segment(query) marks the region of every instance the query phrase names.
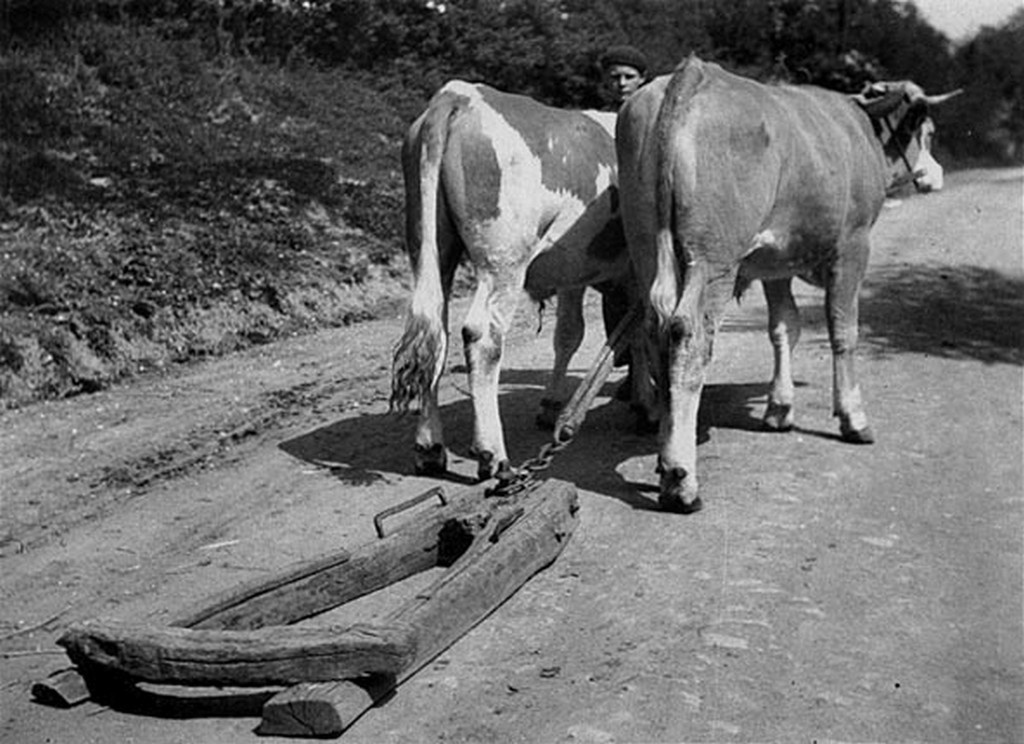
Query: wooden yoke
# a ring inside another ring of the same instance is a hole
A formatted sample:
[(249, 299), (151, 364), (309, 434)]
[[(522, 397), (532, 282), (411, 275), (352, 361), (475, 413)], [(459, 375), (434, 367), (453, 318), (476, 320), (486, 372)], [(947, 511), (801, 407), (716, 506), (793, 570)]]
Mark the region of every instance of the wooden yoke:
[[(290, 736), (337, 736), (365, 711), (483, 620), (531, 577), (556, 559), (577, 525), (578, 500), (573, 484), (549, 479), (510, 498), (484, 498), (480, 486), (419, 516), (375, 543), (289, 567), (274, 577), (245, 585), (179, 617), (169, 627), (157, 628), (127, 623), (94, 621), (74, 626), (58, 640), (79, 669), (37, 684), (33, 691), (41, 701), (54, 703), (60, 689), (80, 689), (80, 671), (88, 678), (106, 676), (129, 683), (140, 681), (168, 684), (249, 686), (294, 685), (265, 702), (259, 733)], [(346, 628), (302, 628), (289, 626), (439, 564), (450, 568), (432, 585), (380, 619)]]

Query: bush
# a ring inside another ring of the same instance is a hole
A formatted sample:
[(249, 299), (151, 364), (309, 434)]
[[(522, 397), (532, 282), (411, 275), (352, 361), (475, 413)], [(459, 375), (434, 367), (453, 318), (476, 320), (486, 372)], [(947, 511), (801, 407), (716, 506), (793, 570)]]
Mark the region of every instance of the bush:
[(1, 100), (7, 110), (18, 112), (18, 127), (0, 132), (3, 197), (0, 224), (0, 401), (5, 405), (93, 390), (124, 376), (205, 355), (221, 353), (302, 330), (348, 322), (373, 315), (402, 298), (400, 142), (407, 120), (351, 72), (298, 67), (287, 69), (238, 58), (206, 59), (196, 40), (169, 38), (155, 28), (133, 30), (101, 21), (80, 24), (66, 34), (73, 44), (13, 52), (0, 58)]
[(985, 29), (953, 58), (945, 39), (921, 19), (913, 5), (891, 0), (783, 0), (779, 2), (676, 0), (325, 0), (86, 0), (6, 0), (7, 24), (0, 29), (0, 246), (0, 399), (7, 403), (89, 390), (141, 369), (262, 342), (293, 331), (365, 317), (380, 303), (401, 296), (403, 209), (399, 149), (406, 128), (440, 84), (453, 77), (480, 80), (560, 106), (601, 106), (597, 58), (610, 43), (632, 42), (647, 50), (654, 72), (666, 72), (691, 51), (752, 76), (822, 84), (850, 90), (877, 76), (913, 78), (931, 91), (963, 84), (970, 91), (936, 113), (943, 150), (998, 159), (1024, 157), (1021, 12), (1001, 29)]

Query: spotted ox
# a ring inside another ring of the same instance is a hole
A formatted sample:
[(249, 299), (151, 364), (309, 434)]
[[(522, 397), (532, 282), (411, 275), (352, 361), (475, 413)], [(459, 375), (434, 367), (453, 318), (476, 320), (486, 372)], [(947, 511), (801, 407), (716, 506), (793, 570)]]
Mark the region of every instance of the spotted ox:
[(907, 171), (916, 172), (921, 139), (916, 136), (930, 106), (948, 97), (928, 97), (912, 82), (884, 83), (856, 98), (814, 87), (758, 84), (691, 56), (670, 75), (652, 81), (626, 103), (618, 118), (617, 143), (623, 220), (628, 247), (658, 349), (655, 375), (659, 382), (659, 501), (664, 509), (691, 513), (701, 507), (696, 472), (696, 428), (698, 407), (714, 337), (729, 301), (755, 280), (761, 280), (768, 305), (770, 339), (774, 347), (774, 372), (763, 423), (770, 430), (789, 430), (794, 424), (791, 354), (799, 335), (799, 315), (789, 286), (794, 275), (824, 289), (827, 324), (833, 359), (833, 407), (843, 440), (859, 444), (874, 441), (853, 369), (857, 341), (858, 294), (869, 256), (869, 234), (884, 202), (887, 186)]
[(448, 350), (448, 304), (455, 269), (465, 255), (473, 266), (477, 285), (462, 331), (474, 417), (473, 447), (481, 480), (496, 474), (509, 461), (498, 408), (498, 382), (505, 337), (525, 288), (535, 300), (558, 294), (554, 339), (555, 365), (542, 401), (548, 415), (568, 398), (566, 370), (583, 337), (582, 296), (587, 285), (621, 282), (629, 268), (617, 207), (614, 114), (560, 110), (482, 85), (453, 81), (442, 87), (409, 130), (402, 152), (406, 192), (406, 242), (415, 280), (405, 330), (394, 352), (392, 409), (407, 410), (418, 398), (421, 408), (415, 440), (416, 471), (420, 473), (444, 472), (448, 463), (436, 393)]

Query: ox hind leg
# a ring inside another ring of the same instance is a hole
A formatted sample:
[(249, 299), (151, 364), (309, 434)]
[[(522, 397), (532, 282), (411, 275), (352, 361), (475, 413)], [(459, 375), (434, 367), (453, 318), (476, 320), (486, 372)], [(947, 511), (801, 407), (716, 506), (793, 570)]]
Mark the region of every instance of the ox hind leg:
[(790, 431), (794, 426), (794, 385), (792, 377), (792, 354), (799, 340), (801, 328), (799, 312), (791, 292), (791, 278), (776, 280), (763, 280), (763, 287), (768, 307), (769, 319), (768, 334), (774, 350), (774, 371), (763, 423), (766, 429), (774, 431)]
[[(438, 396), (441, 376), (439, 372), (421, 399), (421, 409), (418, 421), (414, 449), (416, 474), (424, 475), (440, 475), (446, 473), (448, 460)], [(444, 342), (440, 366), (441, 371), (446, 363), (449, 344), (449, 303), (454, 277), (464, 251), (462, 243), (446, 223), (439, 219), (439, 266), (443, 300), (440, 307), (440, 319)]]
[(474, 433), (472, 451), (478, 462), (478, 478), (485, 480), (508, 468), (508, 458), (499, 411), (498, 400), (500, 370), (506, 336), (512, 322), (521, 294), (522, 275), (503, 281), (493, 274), (479, 270), (477, 288), (462, 330), (466, 362), (474, 412)]
[(868, 253), (868, 240), (866, 235), (858, 242), (840, 248), (838, 259), (826, 284), (826, 316), (833, 360), (833, 414), (840, 419), (840, 430), (843, 440), (852, 443), (865, 444), (874, 442), (874, 436), (868, 422), (854, 368), (854, 360), (858, 339), (858, 298), (861, 284), (866, 268)]
[(559, 292), (557, 296), (556, 319), (553, 342), (554, 346), (554, 362), (552, 374), (547, 384), (541, 400), (541, 409), (535, 421), (540, 428), (548, 430), (553, 429), (558, 416), (572, 392), (570, 388), (567, 373), (570, 362), (582, 343), (585, 332), (585, 325), (583, 313), (583, 301), (585, 286)]
[(438, 398), (440, 380), (447, 358), (449, 343), (449, 300), (453, 278), (464, 249), (445, 219), (438, 219), (437, 253), (419, 248), (413, 256), (414, 288), (404, 333), (395, 350), (393, 375), (392, 408), (405, 411), (414, 398), (418, 398), (420, 406), (414, 442), (414, 470), (419, 475), (441, 475), (447, 471), (447, 454)]
[(659, 504), (664, 510), (690, 514), (703, 508), (698, 492), (697, 465), (697, 434), (698, 412), (707, 369), (712, 357), (713, 341), (733, 292), (734, 274), (708, 280), (707, 275), (708, 267), (697, 264), (688, 268), (681, 299), (667, 325), (667, 377), (663, 382), (663, 395), (668, 404), (667, 415), (661, 417), (659, 435), (661, 442), (658, 463), (660, 478)]
[(658, 385), (659, 354), (657, 333), (652, 332), (650, 324), (645, 321), (637, 326), (630, 339), (629, 362), (630, 367), (628, 379), (632, 386), (630, 405), (635, 417), (635, 427), (636, 433), (645, 435), (656, 434), (658, 430), (663, 397), (659, 397), (659, 391), (663, 386)]

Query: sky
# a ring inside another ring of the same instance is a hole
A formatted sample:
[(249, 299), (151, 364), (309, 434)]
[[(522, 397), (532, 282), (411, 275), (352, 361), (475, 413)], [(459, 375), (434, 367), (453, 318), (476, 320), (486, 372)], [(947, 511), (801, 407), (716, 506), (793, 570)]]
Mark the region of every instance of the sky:
[(999, 25), (1009, 17), (1014, 11), (1024, 7), (1024, 0), (913, 0), (917, 8), (930, 24), (954, 41), (960, 40), (965, 36), (974, 34), (982, 25)]

